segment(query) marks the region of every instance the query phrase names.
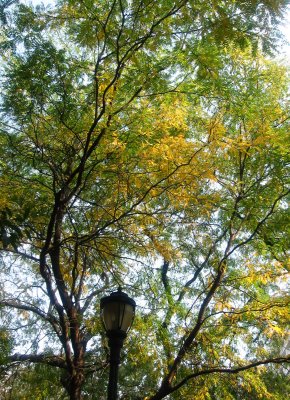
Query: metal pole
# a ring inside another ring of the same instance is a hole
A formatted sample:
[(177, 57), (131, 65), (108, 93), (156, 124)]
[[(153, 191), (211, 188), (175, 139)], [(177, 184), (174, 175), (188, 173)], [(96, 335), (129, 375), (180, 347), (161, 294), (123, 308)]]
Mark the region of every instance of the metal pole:
[(110, 367), (108, 387), (108, 395), (107, 400), (117, 400), (118, 398), (117, 390), (118, 384), (118, 372), (120, 361), (120, 355), (124, 340), (127, 335), (123, 332), (108, 332), (107, 335), (109, 339), (108, 343), (110, 348)]

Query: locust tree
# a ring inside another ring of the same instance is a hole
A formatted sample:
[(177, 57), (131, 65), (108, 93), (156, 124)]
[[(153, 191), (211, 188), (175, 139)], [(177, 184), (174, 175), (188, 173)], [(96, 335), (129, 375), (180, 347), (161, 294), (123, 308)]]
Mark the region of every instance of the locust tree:
[(103, 398), (105, 391), (108, 362), (106, 342), (99, 320), (99, 298), (121, 285), (139, 304), (134, 325), (127, 342), (120, 378), (120, 399), (156, 399), (166, 398), (228, 399), (259, 398), (279, 399), (285, 397), (283, 385), (273, 386), (273, 380), (282, 381), (290, 359), (286, 351), (289, 313), (287, 290), (289, 219), (287, 209), (289, 198), (289, 114), (287, 69), (263, 58), (260, 51), (270, 51), (275, 42), (275, 26), (285, 6), (284, 2), (242, 1), (159, 1), (65, 1), (46, 7), (32, 7), (19, 2), (4, 2), (1, 11), (2, 84), (0, 137), (1, 145), (0, 183), (1, 283), (1, 331), (3, 398), (25, 399), (31, 390), (38, 399), (67, 398), (73, 400)]

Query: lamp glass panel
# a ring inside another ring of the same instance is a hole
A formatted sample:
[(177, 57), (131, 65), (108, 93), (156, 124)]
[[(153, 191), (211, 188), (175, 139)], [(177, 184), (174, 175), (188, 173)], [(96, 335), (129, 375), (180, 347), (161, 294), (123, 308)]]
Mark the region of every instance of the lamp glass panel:
[(127, 332), (131, 326), (134, 316), (134, 309), (132, 305), (121, 303), (115, 302), (111, 302), (104, 305), (102, 312), (102, 316), (106, 331), (121, 330)]
[(122, 331), (127, 332), (129, 329), (131, 327), (134, 316), (134, 310), (133, 306), (129, 304), (125, 304), (124, 313), (124, 314), (121, 321), (121, 329)]
[(125, 308), (123, 306), (116, 302), (112, 302), (106, 304), (103, 309), (103, 319), (105, 327), (107, 331), (116, 330), (120, 329), (120, 322), (119, 324), (120, 316), (120, 312), (122, 308)]

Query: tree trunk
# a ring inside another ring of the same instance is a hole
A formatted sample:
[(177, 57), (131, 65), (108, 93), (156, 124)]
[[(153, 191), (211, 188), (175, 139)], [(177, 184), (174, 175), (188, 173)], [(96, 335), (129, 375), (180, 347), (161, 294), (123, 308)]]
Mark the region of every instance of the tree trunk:
[(75, 372), (75, 374), (71, 377), (68, 390), (69, 390), (69, 395), (70, 400), (81, 400), (81, 392), (82, 386), (84, 382), (84, 377), (83, 372)]

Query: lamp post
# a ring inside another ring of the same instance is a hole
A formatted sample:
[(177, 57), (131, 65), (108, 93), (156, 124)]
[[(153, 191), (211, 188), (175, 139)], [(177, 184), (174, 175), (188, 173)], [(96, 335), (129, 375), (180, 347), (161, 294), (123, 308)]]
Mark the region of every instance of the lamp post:
[(118, 369), (120, 362), (120, 353), (125, 339), (134, 319), (136, 302), (119, 288), (118, 291), (112, 293), (108, 296), (101, 298), (100, 303), (102, 321), (105, 328), (108, 339), (108, 343), (110, 348), (110, 368), (108, 388), (108, 400), (117, 400)]

